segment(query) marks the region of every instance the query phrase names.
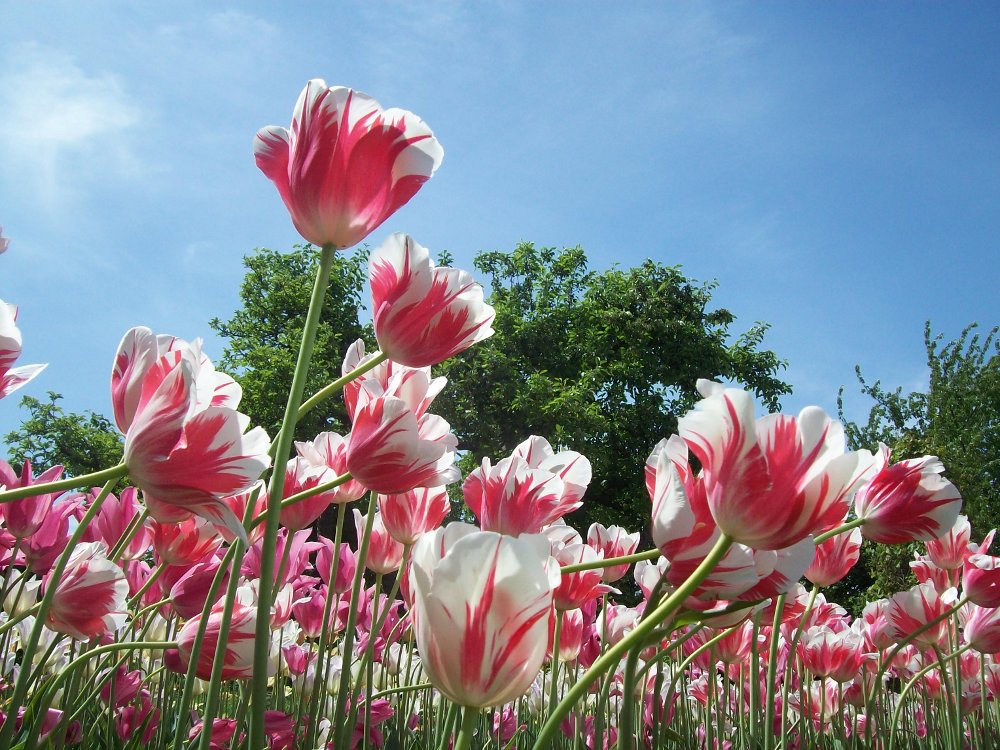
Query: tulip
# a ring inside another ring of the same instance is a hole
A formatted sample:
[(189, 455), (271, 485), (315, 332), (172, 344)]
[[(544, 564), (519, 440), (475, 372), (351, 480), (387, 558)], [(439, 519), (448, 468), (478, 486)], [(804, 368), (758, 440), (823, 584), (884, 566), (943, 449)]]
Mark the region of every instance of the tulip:
[[(346, 409), (352, 418), (357, 406), (358, 394), (363, 384), (369, 383), (376, 386), (378, 392), (384, 395), (394, 395), (404, 400), (410, 409), (418, 419), (427, 411), (433, 401), (447, 383), (447, 379), (443, 377), (432, 378), (430, 367), (409, 367), (387, 359), (345, 385), (343, 393)], [(342, 363), (342, 374), (346, 375), (369, 362), (378, 353), (366, 354), (364, 341), (359, 339), (349, 347)]]
[(983, 607), (975, 604), (969, 604), (961, 610), (961, 617), (963, 621), (963, 638), (966, 644), (982, 654), (995, 654), (1000, 652), (1000, 609)]
[[(53, 507), (55, 499), (54, 494), (40, 494), (5, 503), (0, 506), (0, 513), (7, 531), (17, 539), (22, 540), (33, 535), (40, 528)], [(0, 486), (5, 485), (8, 490), (46, 483), (58, 480), (63, 472), (63, 466), (59, 465), (50, 468), (37, 477), (33, 476), (30, 461), (25, 460), (19, 477), (5, 460), (0, 460)]]
[(536, 534), (568, 513), (580, 507), (582, 497), (591, 479), (591, 467), (589, 461), (579, 453), (567, 450), (555, 455), (545, 438), (532, 436), (518, 446), (510, 457), (503, 459), (494, 467), (488, 458), (484, 458), (481, 466), (469, 474), (462, 486), (465, 502), (476, 516), (483, 529), (516, 536), (523, 533)]
[(970, 601), (982, 607), (992, 608), (1000, 607), (1000, 557), (980, 554), (970, 555), (965, 563), (962, 582), (963, 593)]
[(956, 523), (961, 506), (961, 497), (956, 487), (941, 476), (944, 470), (943, 464), (934, 456), (905, 460), (889, 466), (889, 449), (883, 445), (876, 456), (875, 473), (856, 493), (854, 501), (855, 513), (859, 519), (863, 519), (862, 532), (867, 539), (887, 544), (934, 540), (948, 532)]
[(804, 577), (818, 587), (830, 586), (844, 578), (851, 569), (859, 560), (862, 541), (862, 532), (856, 528), (850, 531), (836, 535), (816, 545), (815, 556), (812, 563), (805, 572)]
[(835, 682), (844, 683), (854, 679), (861, 670), (864, 659), (864, 637), (854, 630), (836, 632), (822, 626), (809, 628), (802, 636), (799, 649), (805, 667), (816, 676), (833, 679)]
[[(94, 522), (100, 536), (110, 549), (117, 545), (132, 521), (144, 511), (143, 506), (138, 502), (136, 487), (126, 487), (121, 493), (119, 499), (112, 494), (107, 495)], [(142, 557), (148, 550), (151, 545), (151, 533), (144, 522), (137, 529), (129, 542), (122, 551), (121, 559), (129, 561)], [(96, 497), (100, 490), (92, 489), (90, 495)]]
[[(604, 554), (604, 559), (632, 555), (638, 547), (641, 535), (637, 532), (630, 534), (620, 527), (615, 525), (607, 527), (599, 523), (593, 523), (588, 531), (587, 544)], [(628, 571), (629, 564), (605, 567), (602, 573), (602, 580), (608, 584), (619, 580), (625, 576)]]
[(467, 271), (444, 267), (438, 269), (430, 258), (428, 250), (407, 235), (397, 233), (390, 236), (372, 255), (369, 261), (369, 276), (373, 299), (373, 322), (376, 338), (381, 349), (391, 360), (410, 367), (425, 367), (439, 363), (463, 351), (493, 334), (494, 309), (484, 302), (483, 290)]
[(445, 487), (419, 487), (402, 494), (378, 495), (378, 506), (381, 520), (388, 533), (397, 541), (403, 544), (413, 544), (420, 535), (438, 528), (451, 510), (451, 504)]
[(550, 562), (548, 541), (538, 535), (525, 535), (515, 538), (477, 529), (465, 523), (455, 523), (424, 536), (414, 546), (412, 569), (414, 592), (414, 629), (423, 667), (433, 684), (450, 700), (467, 707), (499, 706), (525, 694), (537, 674), (545, 657), (554, 590), (559, 582), (558, 566)]
[(107, 548), (97, 542), (79, 544), (74, 550), (61, 577), (54, 582), (49, 574), (45, 580), (45, 586), (56, 586), (46, 623), (51, 630), (82, 640), (88, 640), (113, 632), (125, 624), (127, 617), (125, 606), (129, 586), (121, 569), (106, 558)]
[[(295, 445), (298, 455), (314, 467), (325, 467), (331, 470), (333, 474), (332, 479), (348, 473), (347, 460), (347, 440), (335, 432), (324, 432), (316, 436), (312, 441), (296, 442)], [(330, 498), (329, 503), (341, 504), (359, 499), (367, 492), (366, 488), (358, 481), (350, 479), (323, 495)]]
[(150, 515), (164, 523), (179, 522), (195, 514), (226, 528), (245, 540), (245, 531), (224, 498), (248, 490), (270, 464), (268, 435), (259, 426), (245, 433), (249, 420), (235, 410), (241, 397), (241, 389), (230, 377), (215, 371), (210, 361), (201, 352), (200, 340), (190, 343), (168, 336), (154, 336), (148, 328), (135, 328), (127, 332), (118, 348), (111, 380), (115, 421), (125, 435), (124, 457), (131, 479), (142, 489)]
[[(237, 593), (237, 599), (234, 605), (222, 670), (222, 679), (249, 679), (253, 672), (253, 656), (255, 635), (256, 607), (250, 587), (241, 587)], [(207, 681), (211, 676), (225, 605), (225, 599), (215, 604), (210, 612), (204, 636), (201, 642), (196, 669), (196, 676)], [(202, 617), (199, 613), (186, 622), (177, 637), (177, 650), (181, 666), (186, 670), (189, 662)]]
[(916, 578), (918, 583), (932, 583), (939, 594), (942, 593), (953, 585), (951, 571), (939, 567), (932, 562), (929, 558), (918, 553), (914, 553), (915, 560), (908, 563)]
[(199, 562), (219, 549), (223, 540), (215, 527), (199, 517), (192, 517), (178, 523), (162, 523), (158, 521), (151, 521), (152, 540), (155, 556), (160, 562), (176, 566), (187, 566)]
[[(22, 340), (20, 332), (16, 325), (17, 313), (17, 307), (0, 300), (0, 399), (14, 392), (35, 378), (48, 365), (28, 365), (17, 367), (13, 367), (15, 361), (19, 358), (22, 347)], [(0, 486), (4, 483), (0, 479)]]
[(830, 419), (819, 407), (806, 407), (796, 418), (774, 413), (755, 421), (753, 399), (747, 392), (700, 379), (696, 385), (704, 398), (678, 422), (678, 432), (701, 463), (707, 503), (720, 530), (738, 542), (756, 549), (774, 550), (789, 547), (810, 535), (835, 527), (847, 515), (849, 495), (859, 486), (870, 466), (871, 454), (866, 451), (845, 452), (844, 426)]
[[(175, 612), (183, 618), (188, 619), (200, 614), (203, 610), (207, 601), (210, 588), (219, 569), (221, 562), (220, 558), (213, 556), (193, 565), (184, 572), (169, 589), (169, 598)], [(230, 572), (228, 567), (220, 584), (219, 592), (224, 592), (228, 584)]]
[(399, 109), (382, 110), (379, 104), (367, 95), (344, 87), (328, 87), (324, 81), (315, 79), (308, 82), (296, 102), (290, 130), (273, 125), (260, 129), (254, 138), (253, 149), (257, 166), (276, 186), (297, 230), (309, 243), (347, 248), (360, 242), (416, 193), (442, 162), (443, 150), (425, 123), (413, 114)]
[(402, 399), (390, 396), (373, 396), (368, 388), (362, 390), (352, 430), (347, 439), (347, 467), (356, 480), (372, 491), (388, 494), (407, 492), (415, 487), (444, 485), (458, 480), (461, 474), (454, 464), (457, 441), (446, 421), (435, 415), (425, 414), (418, 420)]
[[(368, 569), (376, 573), (385, 574), (397, 571), (401, 564), (404, 550), (403, 544), (397, 541), (388, 533), (382, 519), (381, 513), (376, 511), (374, 516), (371, 534), (366, 558), (363, 562)], [(366, 517), (357, 509), (353, 509), (358, 539), (362, 538), (366, 527)]]
[[(282, 495), (283, 500), (304, 491), (310, 490), (335, 479), (337, 475), (325, 465), (316, 466), (299, 456), (287, 462)], [(337, 489), (319, 493), (280, 508), (280, 523), (292, 531), (302, 530), (314, 523), (334, 501)]]
[[(602, 582), (602, 570), (597, 568), (569, 573), (561, 573), (560, 583), (554, 594), (554, 606), (561, 611), (578, 609), (588, 602), (608, 592), (619, 592)], [(593, 563), (603, 559), (603, 552), (597, 552), (587, 544), (577, 544), (567, 546), (557, 551), (554, 557), (561, 567), (584, 563)]]
[(948, 570), (956, 570), (962, 568), (965, 560), (970, 553), (971, 527), (967, 517), (963, 515), (959, 515), (953, 526), (944, 534), (935, 539), (927, 540), (925, 544), (927, 555), (938, 567)]
[[(940, 596), (931, 584), (920, 584), (904, 592), (898, 593), (892, 596), (886, 609), (888, 624), (887, 632), (894, 641), (898, 642), (909, 636), (932, 620), (945, 613), (957, 598), (957, 590), (951, 589)], [(947, 622), (943, 620), (913, 639), (915, 643), (929, 647), (938, 645), (947, 632)]]
[(2, 235), (3, 229), (0, 225), (0, 254), (4, 253), (8, 250), (9, 246), (9, 238), (3, 237)]

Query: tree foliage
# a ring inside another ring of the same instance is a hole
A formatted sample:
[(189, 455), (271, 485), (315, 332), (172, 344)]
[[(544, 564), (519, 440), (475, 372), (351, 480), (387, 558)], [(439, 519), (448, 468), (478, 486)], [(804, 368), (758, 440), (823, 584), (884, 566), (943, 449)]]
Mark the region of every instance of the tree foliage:
[(784, 365), (774, 353), (759, 348), (767, 326), (757, 323), (733, 342), (729, 332), (735, 316), (725, 309), (709, 309), (714, 284), (700, 284), (684, 277), (678, 268), (647, 261), (634, 268), (593, 272), (581, 247), (555, 250), (522, 243), (512, 252), (490, 252), (478, 254), (474, 264), (491, 290), (489, 302), (496, 308), (495, 335), (437, 369), (450, 383), (435, 403), (435, 410), (450, 422), (465, 452), (463, 469), (470, 470), (486, 455), (497, 461), (510, 453), (517, 444), (531, 434), (543, 435), (557, 448), (577, 450), (589, 458), (595, 474), (581, 509), (571, 521), (584, 530), (593, 520), (642, 530), (649, 523), (649, 501), (644, 489), (643, 464), (655, 444), (676, 430), (676, 419), (699, 398), (694, 386), (698, 377), (734, 380), (746, 385), (768, 406), (777, 409), (779, 396), (791, 390), (776, 375)]
[[(954, 483), (963, 496), (963, 513), (969, 517), (975, 539), (1000, 524), (1000, 347), (999, 328), (995, 327), (984, 336), (977, 332), (976, 323), (966, 327), (958, 338), (946, 343), (942, 334), (934, 335), (928, 321), (924, 333), (929, 379), (927, 390), (904, 393), (901, 387), (889, 391), (878, 381), (868, 383), (859, 366), (856, 371), (862, 393), (875, 401), (865, 423), (855, 423), (844, 418), (843, 388), (837, 403), (851, 448), (877, 449), (879, 442), (891, 447), (893, 461), (928, 455), (938, 455), (946, 468), (946, 477)], [(860, 563), (840, 588), (843, 597), (858, 600), (887, 595), (914, 584), (908, 564), (919, 545), (884, 546), (865, 545)]]
[[(272, 437), (276, 435), (283, 417), (319, 256), (312, 246), (298, 246), (290, 253), (260, 248), (243, 260), (247, 270), (240, 289), (241, 307), (225, 322), (216, 317), (208, 324), (227, 342), (217, 368), (231, 374), (244, 389), (240, 409), (251, 418), (251, 423), (263, 426)], [(305, 392), (310, 395), (338, 377), (346, 348), (366, 332), (358, 317), (366, 278), (364, 251), (335, 256), (325, 303), (317, 334)], [(332, 399), (307, 414), (297, 426), (296, 439), (306, 440), (325, 430), (331, 429), (343, 433), (349, 429), (343, 401)]]
[(63, 396), (49, 391), (47, 402), (28, 396), (22, 398), (20, 405), (28, 414), (19, 427), (6, 435), (5, 440), (8, 448), (7, 461), (18, 469), (26, 459), (39, 471), (61, 463), (67, 476), (79, 476), (118, 464), (122, 460), (123, 440), (113, 423), (105, 417), (92, 411), (86, 411), (81, 414), (65, 411), (59, 403)]

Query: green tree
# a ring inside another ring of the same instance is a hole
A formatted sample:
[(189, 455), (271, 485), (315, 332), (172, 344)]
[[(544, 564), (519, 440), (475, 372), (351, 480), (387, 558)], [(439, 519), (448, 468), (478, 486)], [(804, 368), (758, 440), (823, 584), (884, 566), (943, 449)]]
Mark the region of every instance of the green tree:
[[(216, 317), (208, 325), (227, 341), (217, 368), (234, 376), (244, 390), (239, 410), (250, 416), (252, 424), (263, 426), (271, 436), (276, 435), (283, 416), (318, 260), (318, 252), (310, 246), (298, 246), (290, 253), (260, 248), (243, 260), (247, 270), (240, 289), (241, 307), (225, 322)], [(358, 319), (366, 277), (366, 251), (336, 255), (307, 380), (306, 393), (311, 394), (339, 377), (345, 350), (367, 331)], [(332, 399), (305, 415), (296, 428), (296, 439), (307, 440), (325, 430), (345, 432), (350, 428), (342, 400)]]
[[(856, 371), (862, 393), (874, 401), (866, 423), (856, 423), (844, 418), (843, 387), (837, 402), (850, 447), (875, 450), (880, 442), (890, 447), (893, 461), (929, 455), (938, 455), (946, 468), (946, 477), (954, 483), (963, 496), (963, 513), (969, 517), (975, 539), (1000, 524), (1000, 340), (996, 326), (984, 336), (977, 333), (977, 324), (966, 327), (958, 338), (946, 343), (942, 334), (934, 335), (929, 321), (923, 331), (929, 374), (928, 390), (904, 393), (902, 388), (888, 390), (878, 381), (868, 383), (857, 366)], [(915, 549), (922, 549), (922, 544), (889, 546), (865, 544), (860, 563), (835, 592), (847, 603), (858, 604), (869, 598), (884, 596), (914, 584), (908, 564)]]
[(5, 440), (8, 448), (7, 461), (17, 469), (27, 459), (38, 471), (59, 464), (64, 465), (66, 476), (79, 476), (116, 465), (122, 460), (123, 440), (112, 422), (105, 417), (92, 411), (86, 411), (81, 414), (65, 411), (59, 403), (63, 396), (49, 391), (47, 402), (28, 396), (23, 397), (19, 405), (29, 413), (19, 428), (7, 434)]
[(656, 442), (676, 431), (676, 419), (697, 401), (697, 378), (723, 378), (744, 384), (772, 409), (778, 409), (778, 397), (791, 389), (776, 376), (784, 363), (772, 352), (759, 348), (767, 326), (757, 323), (733, 342), (728, 330), (736, 318), (726, 309), (709, 310), (714, 283), (700, 284), (684, 277), (678, 268), (647, 261), (634, 268), (593, 272), (581, 247), (555, 250), (522, 243), (512, 252), (482, 252), (473, 262), (490, 287), (490, 303), (496, 308), (495, 335), (435, 370), (449, 379), (449, 385), (435, 402), (434, 410), (448, 420), (466, 452), (461, 462), (466, 473), (485, 456), (500, 460), (531, 433), (546, 437), (556, 448), (577, 450), (591, 461), (594, 476), (581, 509), (569, 520), (584, 531), (594, 520), (643, 530), (649, 523), (649, 500), (644, 488), (643, 466)]

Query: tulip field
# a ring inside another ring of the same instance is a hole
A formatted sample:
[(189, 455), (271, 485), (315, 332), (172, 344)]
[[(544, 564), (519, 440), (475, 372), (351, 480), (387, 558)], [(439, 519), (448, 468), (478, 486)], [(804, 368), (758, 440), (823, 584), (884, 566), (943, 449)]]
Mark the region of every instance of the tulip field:
[[(273, 436), (239, 412), (242, 390), (232, 377), (216, 370), (201, 344), (135, 326), (108, 355), (113, 421), (125, 439), (121, 463), (86, 476), (64, 476), (63, 466), (0, 465), (0, 549), (3, 561), (0, 627), (0, 748), (308, 749), (651, 748), (1000, 748), (1000, 557), (991, 556), (992, 534), (974, 540), (958, 493), (936, 456), (896, 461), (888, 449), (848, 451), (843, 426), (816, 406), (791, 415), (758, 413), (750, 393), (709, 380), (696, 382), (701, 399), (649, 453), (645, 466), (648, 528), (572, 527), (565, 518), (586, 503), (592, 467), (584, 455), (528, 434), (510, 455), (476, 456), (478, 467), (463, 477), (456, 464), (459, 443), (433, 405), (446, 383), (431, 368), (493, 334), (494, 311), (468, 271), (434, 265), (428, 250), (405, 233), (378, 238), (368, 261), (376, 352), (359, 341), (344, 352), (342, 377), (314, 394), (304, 388), (334, 255), (363, 241), (420, 189), (442, 163), (443, 149), (427, 125), (409, 111), (383, 108), (366, 94), (313, 79), (297, 99), (290, 128), (270, 126), (257, 131), (252, 154), (320, 260), (282, 426)], [(823, 594), (858, 562), (862, 545), (924, 544), (910, 565), (916, 584), (853, 615)], [(43, 374), (43, 365), (21, 365), (17, 307), (0, 301), (0, 398)], [(298, 419), (337, 400), (345, 405), (351, 423), (304, 441), (292, 439)], [(317, 531), (321, 515), (335, 531), (328, 538)]]

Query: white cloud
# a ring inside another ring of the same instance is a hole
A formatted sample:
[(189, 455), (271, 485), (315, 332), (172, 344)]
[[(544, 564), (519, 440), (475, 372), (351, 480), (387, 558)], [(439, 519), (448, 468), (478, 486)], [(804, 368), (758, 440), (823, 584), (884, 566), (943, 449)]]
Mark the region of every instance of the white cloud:
[(142, 168), (128, 136), (143, 120), (141, 111), (125, 90), (119, 78), (111, 73), (86, 71), (68, 54), (32, 43), (17, 46), (9, 50), (0, 75), (0, 175), (21, 187), (27, 186), (37, 192), (37, 198), (50, 208), (64, 201), (81, 183), (136, 176)]

